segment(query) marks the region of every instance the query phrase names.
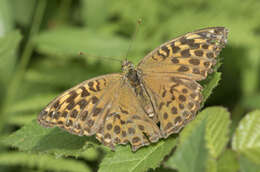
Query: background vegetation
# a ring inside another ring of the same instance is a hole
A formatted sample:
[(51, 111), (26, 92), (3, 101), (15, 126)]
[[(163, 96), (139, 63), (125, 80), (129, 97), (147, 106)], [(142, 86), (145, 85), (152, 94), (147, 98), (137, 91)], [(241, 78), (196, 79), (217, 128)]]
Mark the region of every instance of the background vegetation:
[[(162, 1), (150, 0), (25, 0), (0, 0), (0, 140), (0, 171), (76, 171), (173, 171), (177, 170), (181, 172), (191, 171), (198, 172), (208, 171), (221, 172), (255, 172), (260, 171), (260, 110), (260, 70), (260, 0), (214, 0), (210, 1), (202, 0), (166, 0)], [(39, 111), (55, 97), (67, 89), (82, 81), (101, 74), (121, 71), (119, 62), (109, 60), (103, 57), (124, 58), (133, 36), (138, 18), (142, 18), (142, 23), (132, 45), (128, 56), (130, 60), (136, 63), (148, 52), (164, 42), (178, 35), (200, 28), (212, 26), (226, 26), (230, 31), (227, 47), (221, 53), (221, 60), (222, 66), (204, 82), (204, 97), (211, 95), (196, 119), (186, 126), (180, 135), (174, 135), (153, 145), (141, 149), (133, 154), (128, 146), (118, 146), (114, 153), (100, 145), (93, 137), (82, 137), (71, 135), (57, 128), (45, 129), (38, 125), (35, 120)], [(78, 52), (86, 52), (83, 56)], [(211, 90), (218, 85), (217, 89)]]

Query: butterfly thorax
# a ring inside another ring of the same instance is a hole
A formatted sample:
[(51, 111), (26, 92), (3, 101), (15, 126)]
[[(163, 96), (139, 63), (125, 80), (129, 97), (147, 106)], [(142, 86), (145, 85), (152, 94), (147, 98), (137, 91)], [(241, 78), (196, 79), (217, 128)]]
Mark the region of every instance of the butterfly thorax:
[[(151, 99), (148, 94), (146, 89), (145, 88), (142, 80), (140, 76), (141, 76), (141, 71), (138, 71), (135, 67), (132, 62), (125, 60), (122, 64), (122, 68), (123, 74), (127, 81), (133, 89), (142, 107), (145, 112), (150, 118), (154, 118), (155, 117), (154, 113), (155, 113), (151, 100)], [(156, 121), (157, 121), (157, 119), (153, 119)]]
[(141, 84), (140, 83), (140, 82), (137, 71), (135, 68), (135, 67), (132, 62), (131, 62), (127, 60), (126, 60), (122, 62), (122, 68), (123, 74), (125, 77), (129, 82), (131, 86), (135, 87)]

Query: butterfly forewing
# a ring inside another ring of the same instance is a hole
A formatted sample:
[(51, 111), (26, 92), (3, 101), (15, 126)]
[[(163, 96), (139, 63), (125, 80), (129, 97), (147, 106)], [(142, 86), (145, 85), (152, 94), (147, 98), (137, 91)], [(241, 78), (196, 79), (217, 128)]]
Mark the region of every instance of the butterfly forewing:
[(190, 78), (194, 80), (201, 80), (206, 78), (208, 72), (212, 72), (212, 66), (216, 64), (216, 58), (219, 53), (224, 46), (226, 42), (228, 30), (223, 27), (216, 27), (214, 28), (208, 28), (189, 33), (174, 39), (162, 45), (150, 53), (139, 63), (138, 68), (140, 70), (144, 73), (173, 73), (177, 76)]
[(98, 127), (97, 121), (98, 115), (104, 111), (103, 106), (104, 102), (102, 99), (105, 95), (109, 94), (110, 91), (114, 89), (115, 83), (119, 82), (120, 78), (120, 74), (111, 74), (94, 78), (86, 81), (66, 91), (55, 99), (48, 105), (43, 109), (38, 117), (38, 122), (42, 125), (46, 127), (52, 127), (57, 126), (66, 130), (74, 134), (83, 135), (93, 135), (96, 131)]

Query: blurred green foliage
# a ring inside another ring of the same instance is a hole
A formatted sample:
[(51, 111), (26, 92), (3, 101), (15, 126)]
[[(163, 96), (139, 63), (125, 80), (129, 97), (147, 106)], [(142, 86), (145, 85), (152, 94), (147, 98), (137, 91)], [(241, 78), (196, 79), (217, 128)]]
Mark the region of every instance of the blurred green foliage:
[[(166, 0), (162, 1), (154, 0), (72, 0), (0, 0), (0, 133), (0, 171), (127, 171), (186, 171), (214, 171), (223, 172), (250, 171), (255, 172), (260, 170), (260, 110), (260, 93), (260, 1), (256, 0), (214, 0), (210, 1), (202, 0)], [(219, 71), (212, 74), (206, 81), (202, 83), (205, 88), (203, 94), (207, 100), (204, 104), (204, 110), (181, 132), (180, 137), (176, 135), (133, 153), (128, 146), (118, 146), (114, 153), (102, 146), (93, 137), (80, 137), (69, 134), (57, 128), (51, 129), (45, 129), (37, 125), (35, 120), (39, 111), (55, 97), (67, 89), (82, 81), (105, 73), (120, 72), (120, 63), (110, 60), (106, 57), (117, 59), (125, 58), (139, 18), (143, 19), (127, 57), (136, 64), (147, 53), (163, 43), (181, 34), (204, 27), (217, 26), (225, 26), (230, 30), (227, 47), (220, 53), (221, 65)], [(213, 105), (223, 106), (206, 108)], [(84, 51), (84, 55), (78, 54)]]

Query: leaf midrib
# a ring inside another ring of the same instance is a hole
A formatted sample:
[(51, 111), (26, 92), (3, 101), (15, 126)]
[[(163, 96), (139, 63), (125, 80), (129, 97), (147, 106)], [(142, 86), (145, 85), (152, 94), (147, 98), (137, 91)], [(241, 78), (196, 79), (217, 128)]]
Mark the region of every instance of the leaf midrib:
[(144, 158), (139, 161), (140, 162), (136, 164), (131, 170), (132, 172), (135, 168), (136, 169), (137, 166), (146, 159), (147, 156), (151, 155), (154, 151), (165, 143), (165, 141), (161, 143), (159, 141), (158, 146), (155, 146), (155, 148), (151, 150), (148, 154), (147, 153), (145, 157), (144, 155)]
[(143, 156), (139, 159), (135, 159), (120, 161), (114, 161), (110, 162), (111, 166), (113, 164), (118, 164), (128, 162), (138, 161), (139, 162), (135, 164), (137, 165), (134, 165), (131, 169), (127, 170), (130, 172), (133, 171), (143, 162), (153, 153), (157, 150), (164, 144), (165, 144), (165, 141), (161, 142), (159, 142), (158, 145), (157, 145)]

